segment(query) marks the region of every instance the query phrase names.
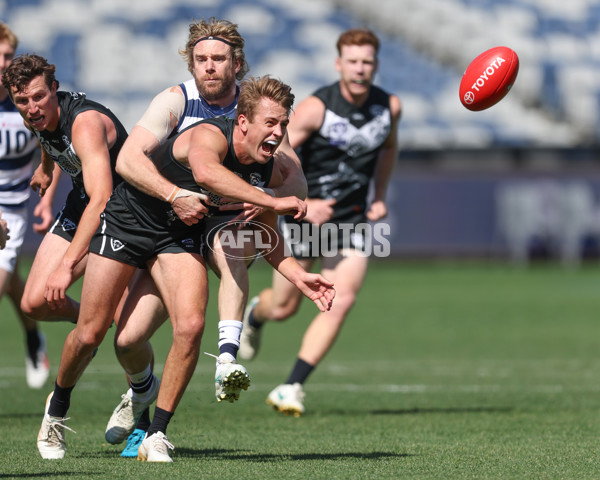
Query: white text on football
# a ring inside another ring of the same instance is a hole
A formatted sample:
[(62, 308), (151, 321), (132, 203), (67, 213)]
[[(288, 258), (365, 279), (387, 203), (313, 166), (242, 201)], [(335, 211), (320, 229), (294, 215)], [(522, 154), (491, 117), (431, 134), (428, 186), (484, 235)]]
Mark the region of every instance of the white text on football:
[(507, 61), (501, 57), (497, 57), (497, 59), (488, 66), (473, 85), (471, 88), (479, 92), (481, 88), (485, 85), (485, 81), (489, 79), (489, 76), (493, 75), (499, 68), (501, 64)]

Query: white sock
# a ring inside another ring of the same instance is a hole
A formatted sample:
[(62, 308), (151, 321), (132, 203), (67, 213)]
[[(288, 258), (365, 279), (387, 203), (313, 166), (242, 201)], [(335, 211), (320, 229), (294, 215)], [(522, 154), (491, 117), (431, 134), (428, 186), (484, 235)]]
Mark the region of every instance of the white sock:
[[(137, 401), (145, 401), (151, 396), (153, 389), (153, 384), (156, 378), (153, 374), (151, 370), (151, 366), (149, 364), (143, 371), (129, 375), (130, 384), (132, 388), (132, 397), (135, 397)], [(141, 387), (147, 390), (143, 392), (135, 391), (134, 383), (138, 390)]]
[(219, 342), (218, 344), (219, 348), (226, 343), (230, 343), (239, 348), (240, 343), (240, 339), (242, 328), (242, 322), (238, 320), (223, 320), (218, 323), (219, 335)]

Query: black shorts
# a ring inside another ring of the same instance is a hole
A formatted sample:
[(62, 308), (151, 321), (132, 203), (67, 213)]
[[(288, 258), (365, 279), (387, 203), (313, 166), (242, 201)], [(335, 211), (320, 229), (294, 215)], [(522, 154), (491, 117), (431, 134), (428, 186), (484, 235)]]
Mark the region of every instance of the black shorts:
[(90, 252), (139, 268), (145, 268), (149, 260), (162, 253), (193, 253), (202, 255), (204, 246), (203, 222), (188, 227), (183, 222), (165, 223), (160, 225), (155, 222), (146, 221), (147, 217), (137, 214), (150, 207), (132, 204), (115, 191), (108, 202), (105, 210), (101, 215), (101, 223), (90, 244)]
[(89, 201), (89, 197), (80, 195), (82, 194), (76, 189), (70, 191), (63, 207), (56, 216), (54, 222), (48, 232), (54, 234), (70, 242), (71, 242), (74, 236), (83, 213)]
[(370, 240), (371, 228), (363, 215), (353, 215), (343, 219), (336, 218), (335, 222), (325, 224), (321, 226), (302, 221), (298, 222), (290, 216), (279, 216), (279, 228), (285, 240), (285, 254), (290, 255), (297, 259), (313, 259), (321, 257), (332, 257), (344, 249), (352, 249), (364, 252), (365, 246)]

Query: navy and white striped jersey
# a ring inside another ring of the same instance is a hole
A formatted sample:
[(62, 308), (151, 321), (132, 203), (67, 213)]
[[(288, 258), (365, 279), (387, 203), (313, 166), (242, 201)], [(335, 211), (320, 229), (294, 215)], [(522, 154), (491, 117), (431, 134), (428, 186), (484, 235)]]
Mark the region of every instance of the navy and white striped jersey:
[(22, 208), (29, 199), (31, 190), (29, 185), (33, 170), (33, 155), (38, 145), (38, 141), (33, 134), (25, 126), (22, 118), (9, 97), (0, 102), (0, 208)]

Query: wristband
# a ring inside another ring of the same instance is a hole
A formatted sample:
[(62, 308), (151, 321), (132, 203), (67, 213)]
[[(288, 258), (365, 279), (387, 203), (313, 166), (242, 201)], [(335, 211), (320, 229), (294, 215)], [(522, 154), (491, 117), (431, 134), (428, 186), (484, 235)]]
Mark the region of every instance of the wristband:
[(167, 198), (167, 202), (171, 204), (172, 204), (177, 197), (177, 195), (181, 190), (181, 188), (177, 186), (175, 186), (170, 194)]
[(167, 200), (172, 205), (177, 198), (192, 196), (196, 197), (205, 202), (210, 198), (207, 195), (199, 192), (195, 192), (188, 190), (175, 186), (173, 190), (169, 196)]
[(262, 187), (255, 186), (257, 187), (254, 187), (273, 197), (277, 197), (276, 193), (275, 193), (274, 189)]

